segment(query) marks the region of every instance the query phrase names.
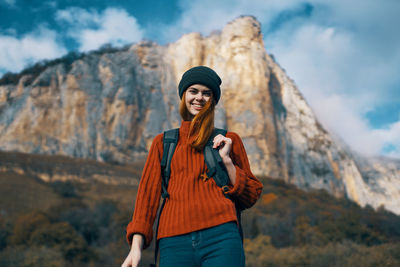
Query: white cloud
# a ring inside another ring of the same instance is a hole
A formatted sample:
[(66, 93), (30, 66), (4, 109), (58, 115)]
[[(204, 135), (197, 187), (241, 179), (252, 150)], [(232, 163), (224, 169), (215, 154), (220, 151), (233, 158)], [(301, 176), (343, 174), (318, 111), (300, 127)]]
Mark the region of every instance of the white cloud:
[(56, 38), (56, 33), (40, 25), (38, 29), (19, 38), (11, 35), (0, 35), (0, 69), (15, 72), (22, 70), (28, 64), (44, 59), (50, 59), (59, 57), (66, 53), (66, 49), (57, 43)]
[(92, 26), (95, 26), (101, 23), (101, 17), (99, 13), (95, 10), (91, 9), (92, 10), (86, 10), (81, 8), (75, 7), (70, 7), (70, 8), (63, 10), (61, 10), (57, 11), (56, 15), (56, 19), (60, 21), (63, 21), (69, 24), (68, 26), (75, 28), (84, 28)]
[(140, 27), (135, 18), (131, 16), (123, 9), (109, 8), (100, 13), (94, 10), (87, 10), (75, 7), (64, 10), (58, 11), (56, 15), (56, 19), (61, 22), (65, 22), (70, 27), (69, 34), (72, 38), (74, 38), (79, 42), (81, 51), (86, 51), (96, 49), (107, 42), (117, 46), (139, 41), (143, 38), (143, 31)]
[(361, 117), (359, 115), (352, 107), (352, 100), (343, 95), (329, 95), (322, 93), (316, 93), (311, 100), (313, 108), (316, 112), (317, 117), (322, 121), (324, 125), (328, 130), (337, 134), (343, 138), (354, 150), (364, 155), (368, 155), (370, 156), (379, 154), (382, 148), (385, 144), (385, 140), (381, 138), (376, 138), (373, 129), (370, 128), (367, 121)]
[(400, 158), (400, 120), (396, 122), (391, 124), (387, 127), (383, 129), (377, 129), (372, 131), (374, 136), (379, 140), (383, 140), (383, 146), (386, 145), (391, 145), (394, 149), (386, 154), (389, 156), (396, 157), (396, 158)]
[(276, 13), (283, 9), (298, 5), (298, 1), (294, 0), (288, 0), (284, 1), (280, 0), (272, 0), (268, 1), (258, 0), (223, 0), (217, 1), (211, 0), (191, 1), (181, 0), (179, 3), (180, 8), (184, 11), (180, 18), (173, 25), (164, 25), (158, 29), (163, 37), (162, 39), (168, 42), (176, 41), (183, 33), (187, 33), (195, 31), (204, 34), (209, 34), (211, 31), (223, 28), (225, 24), (241, 15), (253, 15), (263, 22), (271, 20)]

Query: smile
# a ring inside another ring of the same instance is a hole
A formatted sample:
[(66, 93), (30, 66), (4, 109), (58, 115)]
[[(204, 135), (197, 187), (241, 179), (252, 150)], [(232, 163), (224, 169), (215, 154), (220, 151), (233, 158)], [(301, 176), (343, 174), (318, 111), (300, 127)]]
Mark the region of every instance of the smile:
[(192, 106), (196, 109), (202, 109), (203, 107), (203, 105), (196, 104), (192, 104)]

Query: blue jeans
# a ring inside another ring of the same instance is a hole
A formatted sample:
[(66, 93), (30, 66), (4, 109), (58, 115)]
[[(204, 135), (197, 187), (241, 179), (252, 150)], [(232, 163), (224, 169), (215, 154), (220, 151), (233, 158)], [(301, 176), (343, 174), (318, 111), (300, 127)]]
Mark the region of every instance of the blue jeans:
[(170, 237), (160, 239), (159, 243), (160, 253), (160, 267), (175, 267), (179, 266), (190, 267), (216, 267), (241, 267), (245, 266), (245, 257), (242, 243), (237, 224), (234, 222), (229, 222), (217, 226), (181, 235)]

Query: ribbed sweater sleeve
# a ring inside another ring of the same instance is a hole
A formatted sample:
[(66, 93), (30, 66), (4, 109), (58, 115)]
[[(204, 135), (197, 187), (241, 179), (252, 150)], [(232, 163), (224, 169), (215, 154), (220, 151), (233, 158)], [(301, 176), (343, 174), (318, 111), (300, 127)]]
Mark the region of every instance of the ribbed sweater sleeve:
[(262, 192), (263, 186), (261, 182), (257, 180), (251, 171), (250, 166), (245, 148), (240, 137), (236, 133), (232, 132), (228, 132), (226, 136), (232, 139), (232, 146), (230, 155), (232, 159), (234, 165), (236, 169), (236, 178), (235, 183), (232, 187), (228, 192), (239, 204), (240, 208), (244, 209), (249, 208), (254, 205), (260, 196)]
[(153, 226), (159, 205), (161, 194), (161, 164), (160, 166), (163, 150), (163, 134), (159, 134), (154, 139), (150, 148), (148, 156), (144, 167), (137, 194), (133, 216), (131, 222), (128, 224), (126, 237), (130, 246), (132, 242), (132, 238), (134, 234), (141, 234), (145, 237), (144, 248), (147, 248), (151, 243), (153, 236)]

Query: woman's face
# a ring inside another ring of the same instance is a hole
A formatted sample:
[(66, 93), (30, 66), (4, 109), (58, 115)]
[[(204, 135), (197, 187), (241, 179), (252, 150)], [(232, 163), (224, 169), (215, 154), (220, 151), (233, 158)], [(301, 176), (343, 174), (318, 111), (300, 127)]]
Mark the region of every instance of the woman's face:
[(185, 92), (185, 102), (187, 109), (192, 116), (192, 118), (196, 115), (197, 115), (207, 102), (208, 101), (209, 101), (212, 96), (212, 92), (207, 86), (200, 84), (194, 84), (189, 87)]

